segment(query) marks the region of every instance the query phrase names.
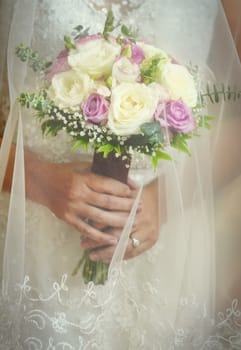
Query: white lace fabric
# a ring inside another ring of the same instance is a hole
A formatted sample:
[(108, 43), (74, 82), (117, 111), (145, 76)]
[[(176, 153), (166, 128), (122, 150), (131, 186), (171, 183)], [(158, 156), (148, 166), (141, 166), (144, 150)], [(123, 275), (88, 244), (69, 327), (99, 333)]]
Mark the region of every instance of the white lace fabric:
[[(5, 266), (3, 280), (8, 282), (8, 292), (0, 300), (0, 349), (8, 350), (29, 349), (40, 350), (44, 349), (69, 350), (85, 349), (118, 350), (127, 349), (131, 350), (214, 349), (240, 349), (241, 332), (238, 293), (230, 293), (232, 284), (227, 277), (227, 287), (222, 286), (222, 291), (216, 293), (215, 243), (214, 218), (212, 197), (213, 193), (210, 168), (209, 133), (205, 132), (190, 145), (193, 156), (190, 161), (186, 155), (178, 155), (173, 162), (162, 165), (167, 200), (168, 220), (160, 229), (160, 236), (155, 246), (141, 255), (128, 261), (120, 261), (116, 258), (108, 281), (104, 286), (84, 285), (80, 273), (76, 276), (70, 276), (80, 256), (79, 233), (53, 216), (49, 210), (28, 200), (24, 201), (17, 190), (21, 188), (21, 176), (17, 178), (12, 194), (2, 193), (0, 197), (0, 247), (3, 252), (5, 243)], [(215, 19), (220, 15), (218, 1), (205, 0), (198, 4), (190, 0), (134, 1), (111, 1), (116, 18), (123, 18), (124, 23), (140, 27), (140, 37), (156, 44), (187, 64), (191, 61), (205, 65), (209, 63), (218, 80), (239, 81), (231, 51), (229, 56), (230, 69), (224, 69), (228, 64), (217, 64), (217, 57), (213, 60), (213, 50), (221, 47), (216, 42)], [(110, 5), (109, 1), (81, 0), (63, 1), (50, 0), (30, 1), (16, 1), (16, 20), (12, 25), (8, 54), (9, 64), (10, 94), (12, 103), (20, 91), (30, 90), (36, 85), (35, 76), (13, 57), (11, 50), (19, 39), (24, 39), (44, 57), (52, 61), (63, 47), (63, 35), (71, 33), (72, 29), (80, 23), (94, 33), (102, 30), (106, 12)], [(38, 122), (29, 112), (21, 111), (18, 136), (20, 140), (23, 131), (24, 145), (40, 156), (50, 161), (59, 162), (77, 161), (85, 157), (89, 161), (91, 155), (78, 151), (74, 153), (70, 151), (67, 136), (63, 133), (54, 138), (43, 136)], [(147, 182), (154, 177), (148, 163), (143, 164), (143, 160), (136, 160), (133, 168), (144, 167), (143, 173), (134, 169), (134, 174)], [(229, 108), (224, 104), (215, 110), (220, 117)], [(20, 161), (16, 165), (17, 173), (21, 175), (21, 141), (18, 153)], [(13, 224), (19, 217), (21, 225)]]

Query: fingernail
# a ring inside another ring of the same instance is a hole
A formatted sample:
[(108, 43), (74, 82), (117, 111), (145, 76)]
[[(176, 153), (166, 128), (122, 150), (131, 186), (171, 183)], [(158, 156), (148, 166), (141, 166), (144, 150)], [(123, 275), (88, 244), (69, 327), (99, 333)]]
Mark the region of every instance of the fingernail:
[(113, 244), (117, 244), (118, 243), (118, 239), (115, 237), (110, 237), (109, 240), (109, 242)]

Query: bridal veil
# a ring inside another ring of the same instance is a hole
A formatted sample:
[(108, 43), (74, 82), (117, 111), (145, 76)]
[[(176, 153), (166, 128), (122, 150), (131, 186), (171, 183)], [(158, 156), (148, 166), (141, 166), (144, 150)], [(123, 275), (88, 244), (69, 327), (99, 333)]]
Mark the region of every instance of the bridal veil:
[(123, 253), (130, 231), (132, 219), (131, 215), (115, 252), (110, 268), (109, 279), (104, 286), (84, 285), (79, 274), (72, 278), (71, 273), (79, 253), (79, 234), (57, 219), (45, 208), (25, 198), (24, 175), (24, 146), (52, 162), (64, 162), (81, 159), (85, 156), (82, 152), (70, 153), (67, 136), (63, 135), (59, 138), (43, 138), (38, 124), (29, 112), (20, 108), (16, 100), (21, 91), (32, 91), (37, 85), (36, 77), (15, 55), (15, 48), (22, 42), (39, 51), (43, 57), (53, 60), (63, 46), (63, 34), (69, 34), (78, 24), (82, 24), (93, 32), (101, 31), (107, 10), (111, 4), (116, 17), (139, 29), (139, 37), (167, 51), (180, 62), (199, 66), (205, 83), (241, 88), (241, 70), (238, 55), (221, 4), (218, 0), (182, 0), (89, 1), (23, 0), (9, 1), (1, 0), (1, 35), (3, 46), (0, 65), (1, 88), (4, 86), (4, 73), (7, 68), (10, 103), (10, 110), (0, 153), (0, 185), (3, 180), (11, 142), (16, 142), (15, 166), (11, 195), (2, 192), (0, 196), (0, 210), (2, 285), (2, 292), (0, 300), (0, 342), (3, 349), (178, 349), (239, 349), (241, 338), (240, 314), (241, 224), (237, 213), (241, 167), (237, 152), (241, 130), (240, 115), (241, 100), (231, 101), (224, 98), (217, 104), (207, 99), (207, 114), (215, 116), (211, 131), (202, 131), (200, 136), (192, 139), (189, 146), (192, 156), (173, 152), (173, 161), (162, 161), (158, 175), (139, 163), (131, 172), (134, 179), (146, 183), (155, 177), (159, 177), (159, 198), (160, 217), (166, 206), (167, 217), (161, 224), (158, 242), (148, 251), (133, 259), (122, 261)]

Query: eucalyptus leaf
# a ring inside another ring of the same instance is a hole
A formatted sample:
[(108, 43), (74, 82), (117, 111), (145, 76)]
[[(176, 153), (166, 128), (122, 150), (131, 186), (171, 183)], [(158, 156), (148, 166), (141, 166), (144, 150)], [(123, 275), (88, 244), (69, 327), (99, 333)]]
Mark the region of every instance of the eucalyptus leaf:
[(39, 51), (35, 51), (30, 47), (23, 45), (25, 44), (21, 44), (16, 48), (15, 52), (17, 57), (23, 62), (27, 62), (30, 68), (32, 68), (35, 72), (38, 71), (44, 72), (50, 66), (51, 62), (45, 61), (47, 60), (41, 58), (38, 52)]
[(141, 131), (148, 140), (149, 143), (152, 144), (158, 143), (162, 143), (164, 139), (162, 130), (158, 121), (153, 121), (155, 122), (150, 122), (142, 124), (140, 128), (141, 130)]

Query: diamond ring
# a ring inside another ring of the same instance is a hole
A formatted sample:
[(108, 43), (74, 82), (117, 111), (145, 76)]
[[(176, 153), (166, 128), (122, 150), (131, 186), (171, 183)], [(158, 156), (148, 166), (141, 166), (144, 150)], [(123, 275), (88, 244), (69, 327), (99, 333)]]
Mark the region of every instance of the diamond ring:
[(136, 239), (137, 238), (130, 237), (131, 239), (133, 248), (137, 248), (140, 244), (140, 240)]

